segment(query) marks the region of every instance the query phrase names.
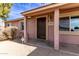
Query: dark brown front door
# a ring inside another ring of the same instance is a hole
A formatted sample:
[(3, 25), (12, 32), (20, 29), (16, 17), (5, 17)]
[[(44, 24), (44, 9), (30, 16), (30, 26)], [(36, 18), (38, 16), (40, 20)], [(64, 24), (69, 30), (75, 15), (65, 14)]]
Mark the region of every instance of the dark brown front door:
[(46, 17), (41, 17), (43, 18), (38, 18), (37, 21), (37, 38), (40, 39), (46, 39)]

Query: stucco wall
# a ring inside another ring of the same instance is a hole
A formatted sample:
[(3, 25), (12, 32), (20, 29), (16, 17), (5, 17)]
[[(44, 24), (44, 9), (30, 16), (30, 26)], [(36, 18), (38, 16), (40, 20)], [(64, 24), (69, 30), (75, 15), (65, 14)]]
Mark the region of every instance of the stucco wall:
[(21, 21), (14, 21), (6, 22), (6, 24), (10, 24), (11, 27), (13, 25), (18, 27), (20, 31), (21, 29), (21, 22), (23, 22), (23, 20), (19, 20)]
[(48, 26), (48, 40), (53, 41), (54, 40), (54, 36), (53, 27), (52, 25), (50, 26)]
[(73, 44), (79, 44), (79, 35), (70, 35), (60, 34), (60, 42)]
[(13, 22), (11, 23), (18, 27), (19, 22), (15, 21), (17, 22)]
[[(75, 44), (79, 44), (79, 35), (78, 34), (74, 35), (71, 35), (74, 33), (70, 34), (62, 34), (58, 35), (61, 36), (59, 38), (61, 44), (61, 42), (64, 43)], [(48, 39), (52, 44), (54, 40), (54, 39), (53, 35), (54, 37), (53, 26), (49, 26), (48, 29)]]
[[(32, 18), (31, 20), (27, 20), (27, 32), (28, 32), (30, 38), (32, 38), (32, 39), (36, 39), (37, 35), (36, 33), (37, 33), (37, 30), (36, 29), (37, 29), (37, 25), (36, 22), (37, 20)], [(79, 44), (79, 35), (71, 35), (70, 33), (68, 36), (67, 34), (60, 34), (59, 40), (60, 39), (60, 42), (63, 42), (63, 43), (70, 43), (70, 44)], [(53, 25), (48, 26), (48, 40), (51, 41), (52, 44), (54, 40), (54, 31), (53, 31), (54, 29), (53, 29)], [(71, 14), (67, 14), (66, 15), (64, 14), (64, 16), (71, 15)], [(63, 14), (59, 16), (63, 16)], [(73, 14), (73, 13), (72, 13)]]
[(13, 21), (11, 22), (6, 22), (6, 24), (12, 24), (18, 27), (19, 23), (18, 21)]
[[(60, 42), (73, 44), (79, 44), (79, 33), (77, 32), (69, 32), (64, 31), (63, 34), (60, 33)], [(78, 10), (76, 11), (68, 12), (60, 14), (61, 17), (72, 16), (74, 16), (79, 15), (79, 11)], [(65, 35), (64, 33), (65, 32)], [(68, 33), (68, 34), (67, 35), (67, 33)]]
[(36, 37), (36, 20), (34, 19), (30, 19), (32, 20), (27, 20), (27, 31), (30, 39), (35, 39)]
[[(27, 20), (27, 31), (29, 35), (29, 38), (34, 39), (36, 39), (37, 35), (36, 36), (37, 30), (36, 31), (37, 25), (36, 27), (37, 23), (36, 25), (36, 19), (31, 19), (33, 20)], [(73, 44), (79, 44), (79, 35), (70, 35), (64, 34), (60, 34), (60, 39), (59, 37), (60, 41), (60, 42)], [(48, 39), (52, 44), (53, 42), (54, 38), (53, 35), (54, 37), (53, 33), (54, 35), (53, 29), (53, 25), (50, 25), (48, 28)]]

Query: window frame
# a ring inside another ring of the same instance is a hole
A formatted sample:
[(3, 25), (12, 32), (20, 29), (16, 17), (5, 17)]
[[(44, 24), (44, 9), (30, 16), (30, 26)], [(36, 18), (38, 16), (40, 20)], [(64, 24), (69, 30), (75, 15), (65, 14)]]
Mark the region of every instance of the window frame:
[[(75, 16), (71, 16), (71, 21), (73, 17), (78, 18), (79, 18), (79, 15), (73, 15)], [(79, 32), (79, 31), (70, 31), (73, 32)]]
[[(65, 16), (69, 18), (69, 30), (68, 31), (70, 31), (70, 17), (69, 16)], [(66, 18), (64, 17), (59, 17), (59, 23), (60, 25), (60, 18)], [(60, 30), (60, 28), (59, 31), (61, 31), (63, 31), (62, 30)], [(65, 31), (67, 30), (63, 30), (64, 31)], [(60, 27), (61, 26), (59, 26), (59, 27)]]
[[(78, 17), (79, 15), (76, 15), (72, 16), (68, 16), (60, 17), (59, 19), (60, 21), (60, 18), (69, 17), (69, 31), (67, 32), (74, 32), (76, 31), (71, 31), (71, 23), (72, 17)], [(60, 30), (58, 31), (62, 31), (62, 30)], [(64, 31), (66, 30), (63, 30), (63, 32)], [(76, 32), (78, 32), (77, 30)]]
[(20, 30), (24, 30), (24, 28), (22, 28), (22, 22), (23, 22), (23, 26), (24, 26), (24, 22), (23, 21), (20, 21)]
[(6, 23), (6, 26), (12, 26), (12, 23)]

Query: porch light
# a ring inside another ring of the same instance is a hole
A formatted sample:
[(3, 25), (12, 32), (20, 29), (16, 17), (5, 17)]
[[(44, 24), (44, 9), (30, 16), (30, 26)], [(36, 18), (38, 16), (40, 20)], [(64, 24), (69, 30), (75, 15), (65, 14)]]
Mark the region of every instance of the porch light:
[(48, 22), (53, 22), (54, 15), (53, 14), (49, 14), (49, 18)]
[(26, 17), (29, 18), (31, 18), (31, 16)]

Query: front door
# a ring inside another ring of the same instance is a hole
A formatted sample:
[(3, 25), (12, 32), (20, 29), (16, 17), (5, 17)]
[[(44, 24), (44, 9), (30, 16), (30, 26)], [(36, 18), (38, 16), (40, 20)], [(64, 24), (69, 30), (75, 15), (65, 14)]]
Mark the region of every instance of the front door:
[(40, 17), (42, 18), (37, 18), (37, 38), (40, 39), (46, 39), (46, 17)]

